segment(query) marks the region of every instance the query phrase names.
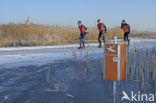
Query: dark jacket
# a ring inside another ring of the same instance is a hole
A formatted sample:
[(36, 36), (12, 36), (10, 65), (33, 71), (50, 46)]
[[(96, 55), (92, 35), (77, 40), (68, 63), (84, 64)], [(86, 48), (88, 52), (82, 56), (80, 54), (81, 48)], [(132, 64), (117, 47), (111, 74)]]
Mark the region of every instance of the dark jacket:
[(121, 30), (122, 28), (124, 32), (130, 32), (130, 28), (129, 24), (126, 23), (124, 24), (121, 23)]

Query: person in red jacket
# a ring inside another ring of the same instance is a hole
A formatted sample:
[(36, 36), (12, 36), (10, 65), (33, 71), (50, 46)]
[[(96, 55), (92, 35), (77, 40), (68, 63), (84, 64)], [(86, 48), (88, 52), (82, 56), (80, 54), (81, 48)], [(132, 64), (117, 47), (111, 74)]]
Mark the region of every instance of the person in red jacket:
[(97, 27), (99, 31), (99, 34), (98, 38), (99, 44), (98, 48), (99, 48), (103, 47), (101, 46), (101, 42), (100, 38), (102, 37), (105, 44), (105, 34), (107, 31), (106, 26), (102, 23), (100, 19), (98, 19), (97, 22), (97, 24), (98, 22)]
[(122, 20), (121, 27), (122, 30), (123, 28), (124, 36), (124, 41), (128, 41), (128, 45), (129, 45), (129, 41), (130, 41), (128, 37), (130, 32), (130, 28), (129, 24), (126, 23), (125, 20)]
[(80, 35), (79, 39), (80, 47), (77, 48), (79, 49), (85, 49), (85, 41), (84, 40), (87, 33), (86, 32), (87, 28), (83, 25), (81, 21), (79, 19), (78, 23), (78, 27), (80, 31)]

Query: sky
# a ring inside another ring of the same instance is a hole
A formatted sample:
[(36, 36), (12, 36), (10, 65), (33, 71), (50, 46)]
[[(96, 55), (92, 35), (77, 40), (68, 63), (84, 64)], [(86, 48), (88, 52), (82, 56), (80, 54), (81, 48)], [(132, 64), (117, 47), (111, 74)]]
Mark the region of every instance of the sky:
[(30, 18), (31, 22), (35, 23), (46, 24), (62, 26), (70, 26), (75, 27), (77, 26), (77, 22), (78, 20), (82, 20), (83, 24), (87, 26), (88, 27), (95, 27), (97, 24), (97, 19), (101, 19), (102, 21), (107, 27), (112, 28), (118, 26), (120, 26), (122, 19), (125, 19), (128, 24), (130, 25), (133, 30), (154, 31), (156, 31), (156, 0), (1, 0), (0, 5), (0, 24), (4, 24), (12, 22), (19, 23), (24, 23), (28, 16)]

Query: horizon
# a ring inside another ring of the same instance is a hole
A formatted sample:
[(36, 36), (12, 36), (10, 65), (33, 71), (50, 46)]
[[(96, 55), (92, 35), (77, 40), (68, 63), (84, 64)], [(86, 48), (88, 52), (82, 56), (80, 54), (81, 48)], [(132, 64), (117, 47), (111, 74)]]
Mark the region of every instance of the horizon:
[(87, 26), (88, 27), (96, 27), (97, 23), (96, 21), (100, 18), (105, 25), (109, 28), (113, 28), (117, 26), (120, 26), (122, 19), (125, 19), (130, 26), (131, 26), (132, 30), (143, 31), (156, 31), (156, 22), (154, 22), (156, 17), (156, 14), (154, 14), (156, 7), (155, 8), (156, 1), (152, 0), (127, 0), (125, 3), (125, 0), (120, 0), (116, 1), (112, 0), (106, 1), (108, 0), (82, 0), (76, 1), (68, 0), (64, 1), (60, 0), (55, 1), (53, 0), (47, 0), (41, 1), (43, 0), (33, 1), (29, 0), (25, 1), (17, 0), (12, 1), (8, 0), (4, 0), (6, 1), (1, 1), (0, 8), (1, 15), (0, 16), (0, 23), (3, 24), (7, 24), (11, 22), (16, 23), (24, 23), (27, 18), (28, 17), (29, 17), (32, 23), (37, 24), (51, 25), (66, 26), (77, 27), (77, 22), (78, 20), (82, 20), (83, 24)]

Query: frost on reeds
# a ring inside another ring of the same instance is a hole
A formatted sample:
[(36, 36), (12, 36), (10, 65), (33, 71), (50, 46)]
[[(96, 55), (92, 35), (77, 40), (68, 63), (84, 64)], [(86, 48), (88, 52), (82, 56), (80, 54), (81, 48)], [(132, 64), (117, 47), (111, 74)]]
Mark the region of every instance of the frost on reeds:
[(50, 83), (50, 81), (51, 79), (56, 82), (54, 85), (54, 90), (49, 89), (45, 89), (46, 91), (59, 92), (59, 87), (65, 88), (63, 87), (65, 86), (61, 85), (61, 84), (51, 73), (51, 67), (49, 63), (49, 67), (47, 72), (46, 73), (46, 81), (49, 85)]
[(129, 47), (127, 47), (126, 50), (126, 81), (128, 79), (128, 75), (129, 77), (131, 73), (131, 66), (133, 59), (132, 58), (133, 56), (131, 52), (130, 51)]
[(104, 63), (104, 59), (102, 57), (100, 60), (100, 70), (102, 76), (103, 74)]
[(73, 53), (75, 64), (77, 64), (77, 56), (76, 51), (73, 51)]
[[(136, 48), (136, 44), (134, 42), (134, 79), (136, 76), (136, 62), (137, 62), (136, 58), (137, 54), (136, 56), (137, 51)], [(131, 77), (131, 79), (132, 79), (132, 78)]]
[(150, 78), (153, 85), (155, 84), (156, 78), (156, 56), (151, 56), (149, 61), (149, 65), (150, 75), (151, 78)]
[(84, 51), (82, 50), (80, 50), (80, 54), (79, 65), (80, 71), (81, 69), (81, 74), (82, 80), (86, 80), (87, 68), (88, 67), (84, 67), (83, 62), (84, 56), (83, 58), (84, 54), (83, 56)]
[[(153, 87), (156, 86), (155, 81), (156, 83), (156, 47), (152, 47), (151, 50), (151, 52), (150, 52), (147, 50), (145, 50), (149, 52), (147, 53), (151, 53), (149, 54), (148, 55), (148, 59), (146, 59), (146, 64), (148, 64), (149, 72), (149, 77), (150, 75), (149, 81), (150, 79), (149, 83), (150, 81)], [(146, 68), (145, 71), (145, 72), (147, 72)], [(145, 75), (146, 74), (148, 73), (145, 73)], [(147, 54), (146, 53), (146, 55), (147, 55)]]
[[(145, 84), (148, 82), (149, 75), (152, 75), (151, 76), (151, 80), (149, 81), (154, 81), (154, 80), (156, 76), (156, 68), (155, 70), (156, 66), (155, 67), (156, 63), (156, 55), (155, 57), (156, 51), (153, 50), (156, 50), (153, 46), (153, 48), (150, 48), (144, 44), (148, 44), (146, 42), (142, 41), (138, 44), (136, 44), (135, 41), (131, 50), (133, 51), (131, 52), (130, 53), (127, 49), (127, 59), (128, 57), (127, 63), (128, 61), (127, 68), (127, 76), (130, 76), (131, 81), (133, 78), (135, 81), (139, 81), (140, 83), (141, 90), (145, 90), (144, 89)], [(135, 79), (139, 79), (140, 80), (135, 80)], [(133, 68), (130, 67), (133, 66)], [(149, 69), (149, 70), (146, 69), (150, 68)], [(149, 51), (152, 50), (151, 52)], [(150, 56), (151, 54), (151, 58)], [(150, 74), (149, 73), (150, 71)]]
[(87, 70), (87, 68), (82, 68), (82, 79), (85, 80), (86, 80)]
[(89, 54), (87, 49), (86, 58), (86, 67), (87, 71), (91, 71), (91, 64), (89, 58)]
[[(82, 70), (82, 78), (83, 80), (86, 80), (86, 77), (87, 77), (87, 73), (90, 67), (89, 57), (88, 57), (89, 55), (88, 55), (88, 50), (86, 54), (86, 62), (85, 62), (85, 66), (84, 67), (80, 64), (81, 65), (81, 70)], [(81, 58), (84, 58), (82, 57), (82, 53), (81, 53)], [(82, 52), (82, 51), (81, 51)]]
[(51, 73), (51, 68), (49, 63), (49, 67), (47, 72), (46, 73), (46, 81), (49, 85), (50, 81), (50, 79), (51, 77), (54, 81), (59, 82), (56, 80), (57, 79), (53, 77)]
[(145, 75), (145, 64), (146, 58), (143, 52), (143, 50), (140, 55), (141, 60), (140, 58), (141, 62), (140, 60), (140, 74), (141, 86), (142, 91), (144, 88), (145, 78), (144, 73)]
[[(86, 80), (87, 74), (87, 72), (91, 71), (91, 63), (89, 59), (89, 57), (88, 48), (86, 51), (82, 50), (80, 50), (80, 54), (79, 63), (79, 67), (81, 71), (81, 75), (83, 80)], [(74, 53), (73, 53), (74, 55), (76, 54)], [(76, 56), (76, 58), (77, 58), (77, 57)]]

